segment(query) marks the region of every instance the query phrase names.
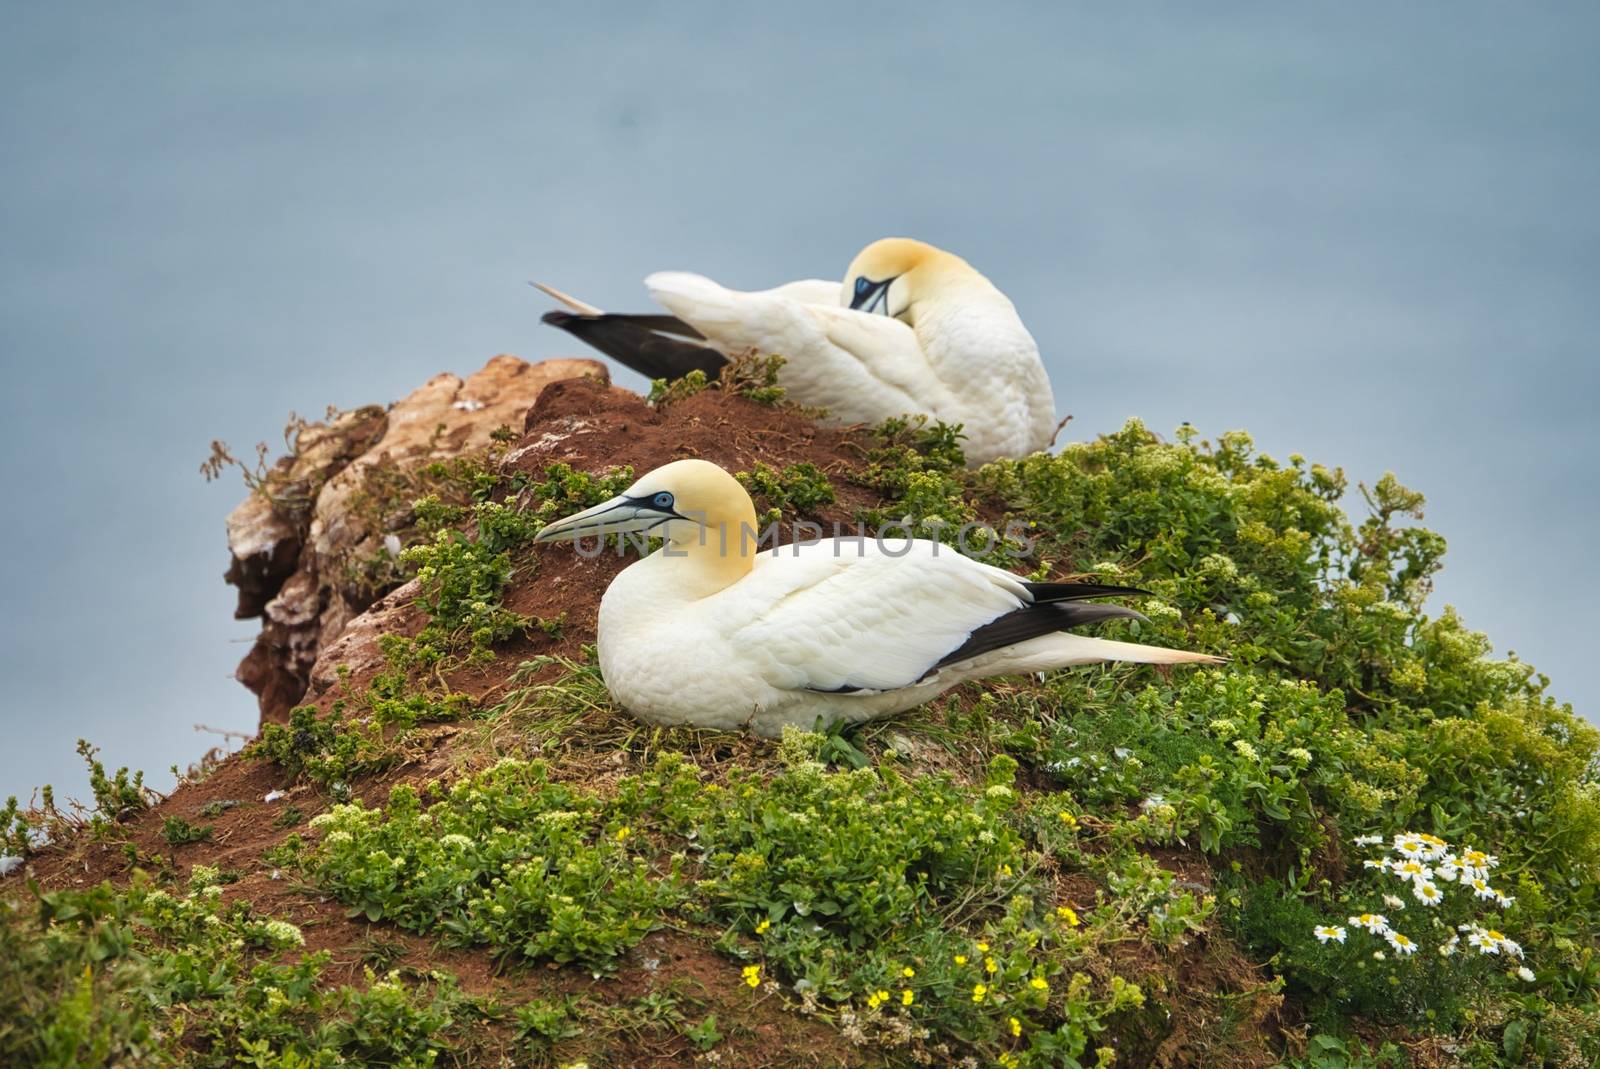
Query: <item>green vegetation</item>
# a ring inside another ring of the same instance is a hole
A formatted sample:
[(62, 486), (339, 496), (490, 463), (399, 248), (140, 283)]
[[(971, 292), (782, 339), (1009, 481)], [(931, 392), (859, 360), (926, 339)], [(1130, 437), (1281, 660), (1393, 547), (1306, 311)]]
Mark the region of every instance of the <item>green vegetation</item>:
[(447, 977), (407, 983), (397, 973), (380, 980), (369, 972), (363, 987), (328, 984), (329, 955), (322, 951), (285, 964), (278, 953), (304, 945), (301, 929), (284, 921), (256, 917), (246, 906), (223, 906), (212, 871), (198, 869), (189, 894), (179, 896), (140, 881), (121, 893), (104, 884), (91, 890), (38, 893), (33, 901), (0, 901), (0, 961), (6, 962), (0, 989), (0, 1063), (49, 1069), (96, 1065), (262, 1066), (276, 1069), (368, 1065), (421, 1069), (468, 1041), (458, 1019), (472, 1010)]
[(750, 354), (730, 361), (723, 366), (716, 380), (710, 380), (703, 371), (693, 370), (681, 378), (672, 380), (660, 379), (653, 380), (648, 396), (649, 403), (659, 407), (669, 406), (709, 389), (722, 390), (764, 405), (775, 406), (783, 402), (785, 391), (778, 383), (779, 372), (786, 361), (782, 356)]
[(633, 848), (628, 827), (618, 823), (598, 800), (548, 780), (543, 766), (508, 761), (453, 786), (444, 800), (424, 811), (413, 787), (396, 787), (383, 813), (354, 804), (338, 806), (310, 822), (323, 835), (310, 867), (311, 875), (371, 921), (387, 918), (411, 930), (440, 933), (457, 945), (487, 944), (501, 952), (602, 966), (661, 923), (661, 910), (677, 897), (672, 881), (655, 879)]
[[(506, 587), (516, 572), (516, 556), (548, 522), (611, 498), (633, 483), (632, 469), (622, 467), (597, 478), (558, 463), (547, 469), (544, 480), (514, 479), (504, 488), (514, 500), (502, 503), (482, 498), (469, 507), (450, 506), (433, 497), (416, 502), (416, 510), (423, 530), (432, 532), (429, 539), (402, 552), (402, 562), (413, 567), (423, 590), (416, 603), (429, 615), (429, 622), (414, 644), (430, 663), (445, 653), (466, 647), (479, 656), (488, 654), (492, 647), (531, 627), (554, 628), (559, 624), (534, 620), (503, 608), (501, 601)], [(520, 496), (528, 505), (515, 503)], [(461, 527), (470, 524), (470, 534)]]
[[(1166, 442), (1135, 423), (1094, 442), (967, 472), (955, 428), (897, 420), (880, 429), (860, 470), (829, 474), (882, 495), (868, 522), (907, 517), (915, 533), (939, 536), (981, 516), (1009, 534), (985, 558), (1040, 576), (1088, 575), (1153, 591), (1136, 604), (1150, 619), (1105, 625), (1104, 634), (1227, 654), (1229, 664), (1210, 669), (1093, 668), (966, 687), (907, 715), (854, 728), (823, 724), (775, 744), (712, 732), (650, 728), (611, 705), (592, 657), (545, 655), (508, 664), (505, 640), (535, 625), (503, 608), (508, 585), (529, 575), (528, 541), (547, 521), (616, 494), (633, 473), (594, 476), (560, 467), (417, 505), (428, 538), (406, 553), (431, 622), (415, 639), (387, 638), (388, 666), (369, 686), (265, 731), (253, 752), (319, 789), (295, 800), (314, 818), (273, 848), (260, 865), (337, 901), (368, 934), (344, 958), (376, 970), (354, 987), (271, 919), (220, 901), (217, 873), (200, 868), (186, 897), (136, 876), (127, 888), (52, 893), (0, 908), (0, 1064), (471, 1065), (492, 1036), (498, 1054), (545, 1065), (636, 1049), (639, 1036), (668, 1037), (672, 1056), (734, 1059), (753, 1017), (831, 1028), (840, 1064), (1062, 1067), (1116, 1064), (1519, 1067), (1600, 1065), (1600, 733), (1549, 697), (1545, 679), (1426, 601), (1446, 545), (1419, 524), (1423, 499), (1388, 475), (1361, 491), (1365, 517), (1344, 514), (1345, 475), (1295, 457), (1279, 464), (1237, 432), (1206, 443), (1187, 428)], [(396, 969), (421, 940), (489, 958), (518, 985), (551, 975), (586, 985), (520, 990), (514, 1007), (464, 995), (449, 979)], [(804, 512), (833, 503), (833, 485), (815, 467), (757, 468), (742, 477), (765, 508)], [(138, 777), (98, 773), (96, 828), (128, 820), (145, 798)], [(22, 855), (71, 824), (12, 806), (0, 812), (6, 850)], [(395, 772), (432, 724), (449, 721), (450, 760)], [(471, 703), (448, 689), (452, 671), (492, 665), (494, 686)], [(658, 947), (667, 938), (704, 953), (698, 973), (677, 972)], [(165, 841), (174, 846), (204, 829), (169, 816)]]
[(212, 838), (214, 829), (210, 826), (197, 825), (181, 817), (164, 818), (162, 832), (164, 840), (171, 846), (176, 846), (208, 841)]
[(736, 473), (736, 477), (752, 497), (758, 513), (767, 523), (776, 522), (784, 512), (800, 515), (815, 515), (818, 509), (836, 502), (836, 492), (821, 469), (809, 462), (790, 465), (778, 470), (758, 461), (752, 471)]

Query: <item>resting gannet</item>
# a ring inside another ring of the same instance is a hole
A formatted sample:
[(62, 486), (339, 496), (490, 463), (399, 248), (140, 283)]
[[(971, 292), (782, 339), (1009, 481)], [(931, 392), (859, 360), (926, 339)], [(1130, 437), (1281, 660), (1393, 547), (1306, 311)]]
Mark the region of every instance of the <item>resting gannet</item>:
[(1049, 447), (1058, 424), (1050, 384), (1035, 343), (1009, 299), (964, 259), (911, 238), (885, 238), (866, 247), (850, 265), (843, 284), (807, 279), (764, 291), (746, 292), (727, 289), (700, 275), (670, 270), (649, 275), (644, 284), (670, 315), (611, 315), (545, 286), (538, 287), (576, 310), (547, 313), (543, 318), (650, 378), (675, 378), (697, 369), (713, 377), (730, 358), (749, 352), (781, 355), (787, 360), (778, 377), (791, 401), (826, 409), (831, 422), (876, 424), (889, 417), (920, 413), (964, 428), (967, 460), (975, 466), (1001, 457), (1020, 457)]
[(818, 720), (858, 722), (911, 708), (966, 680), (1108, 661), (1166, 664), (1220, 662), (1207, 655), (1065, 633), (1070, 628), (1107, 619), (1144, 617), (1122, 606), (1083, 603), (1080, 599), (1143, 591), (1090, 584), (1030, 582), (929, 540), (843, 538), (759, 550), (753, 502), (735, 478), (711, 462), (692, 459), (672, 462), (646, 474), (621, 495), (545, 527), (534, 541), (545, 542), (641, 531), (665, 539), (662, 548), (622, 570), (606, 590), (599, 609), (597, 644), (602, 676), (613, 698), (640, 718), (657, 723), (748, 730), (775, 737), (787, 724), (810, 730)]

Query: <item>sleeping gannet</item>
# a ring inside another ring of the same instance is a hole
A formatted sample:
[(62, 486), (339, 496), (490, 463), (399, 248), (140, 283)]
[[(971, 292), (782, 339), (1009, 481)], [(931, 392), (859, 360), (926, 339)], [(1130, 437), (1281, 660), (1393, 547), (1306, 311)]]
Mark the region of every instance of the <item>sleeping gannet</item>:
[(644, 282), (651, 293), (672, 315), (612, 315), (542, 285), (538, 287), (576, 311), (548, 313), (542, 318), (650, 378), (677, 378), (695, 369), (714, 377), (729, 358), (750, 352), (782, 355), (786, 361), (778, 376), (790, 401), (826, 409), (832, 422), (875, 424), (890, 417), (921, 413), (964, 428), (967, 460), (975, 466), (1001, 457), (1020, 457), (1049, 447), (1057, 425), (1050, 384), (1035, 343), (1009, 299), (965, 260), (911, 238), (885, 238), (866, 247), (850, 265), (843, 284), (808, 279), (763, 291), (745, 292), (728, 289), (700, 275), (675, 271), (653, 273)]
[(600, 603), (597, 642), (601, 672), (612, 697), (640, 718), (657, 723), (748, 730), (775, 737), (786, 724), (811, 730), (818, 720), (858, 722), (911, 708), (966, 680), (1108, 661), (1166, 664), (1220, 662), (1207, 655), (1065, 633), (1070, 628), (1107, 619), (1144, 617), (1127, 607), (1084, 603), (1079, 599), (1143, 591), (1089, 584), (1030, 582), (929, 540), (844, 538), (759, 550), (753, 502), (739, 483), (715, 463), (694, 459), (671, 462), (646, 474), (621, 495), (545, 527), (534, 541), (545, 542), (641, 531), (666, 540), (662, 548), (625, 568), (610, 584)]

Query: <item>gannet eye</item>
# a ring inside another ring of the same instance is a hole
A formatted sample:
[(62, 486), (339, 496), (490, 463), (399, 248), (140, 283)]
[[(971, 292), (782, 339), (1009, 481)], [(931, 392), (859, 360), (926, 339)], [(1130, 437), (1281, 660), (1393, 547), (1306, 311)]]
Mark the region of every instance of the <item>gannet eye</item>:
[(871, 285), (869, 279), (865, 276), (861, 276), (856, 279), (854, 286), (854, 290), (857, 296), (863, 296), (868, 292)]
[(663, 491), (656, 494), (651, 500), (652, 505), (656, 508), (662, 510), (668, 510), (672, 508), (675, 499), (672, 493)]

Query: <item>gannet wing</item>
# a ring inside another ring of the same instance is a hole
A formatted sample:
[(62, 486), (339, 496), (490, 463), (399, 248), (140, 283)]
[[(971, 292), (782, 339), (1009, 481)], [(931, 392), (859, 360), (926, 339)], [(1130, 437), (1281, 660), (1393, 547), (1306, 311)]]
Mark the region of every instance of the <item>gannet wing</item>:
[(1074, 584), (1031, 584), (1012, 574), (962, 557), (949, 548), (924, 540), (826, 541), (798, 547), (786, 546), (766, 556), (740, 584), (744, 610), (724, 617), (749, 621), (733, 628), (728, 641), (757, 660), (768, 682), (781, 689), (850, 693), (893, 690), (914, 685), (942, 667), (1078, 624), (1139, 614), (1120, 606), (1076, 604), (1066, 599), (1135, 592), (1127, 588)]
[(787, 298), (801, 303), (835, 307), (841, 306), (841, 283), (835, 280), (803, 279), (783, 284), (763, 292), (770, 295)]
[[(877, 422), (886, 416), (934, 409), (942, 398), (927, 395), (945, 389), (934, 377), (911, 327), (888, 317), (863, 313), (833, 304), (809, 303), (774, 291), (746, 292), (730, 290), (702, 276), (681, 272), (659, 272), (645, 279), (653, 297), (668, 310), (703, 334), (711, 345), (728, 355), (750, 351), (786, 357), (781, 381), (794, 401), (826, 408), (834, 419), (845, 422)], [(801, 292), (817, 289), (808, 282)]]

